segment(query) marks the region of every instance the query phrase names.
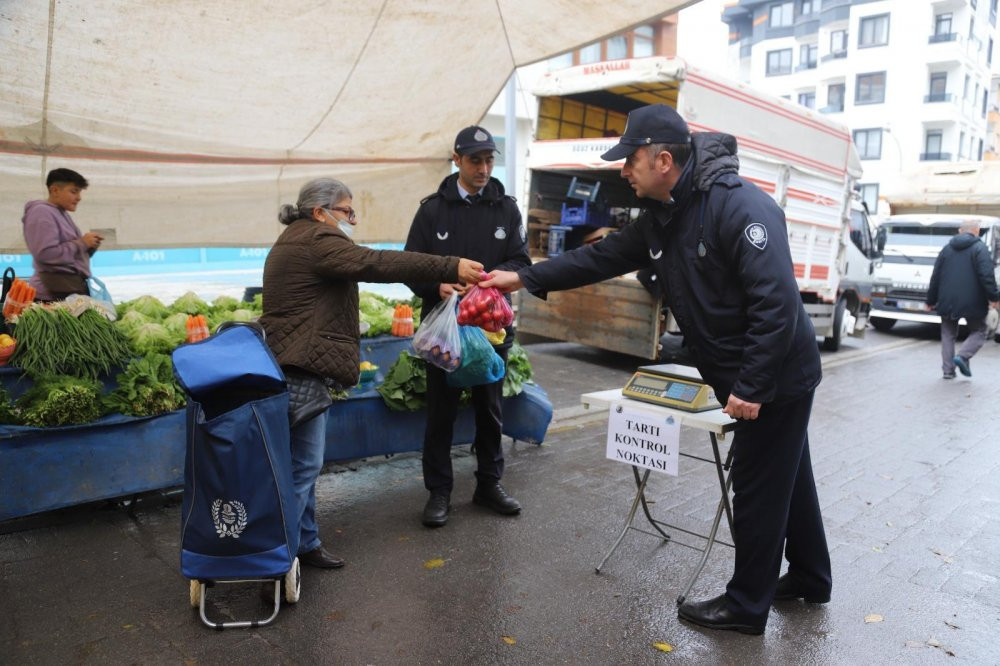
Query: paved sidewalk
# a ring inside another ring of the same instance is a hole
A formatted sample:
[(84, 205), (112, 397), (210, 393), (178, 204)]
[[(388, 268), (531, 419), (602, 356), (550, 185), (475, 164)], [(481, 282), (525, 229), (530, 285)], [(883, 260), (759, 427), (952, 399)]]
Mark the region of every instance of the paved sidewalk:
[[(474, 457), (457, 448), (453, 517), (444, 529), (428, 530), (418, 524), (424, 493), (418, 457), (410, 455), (358, 465), (355, 471), (324, 474), (318, 485), (318, 517), (326, 546), (349, 561), (342, 571), (305, 570), (301, 602), (282, 609), (274, 626), (214, 633), (201, 625), (187, 604), (187, 585), (178, 572), (179, 505), (140, 506), (132, 518), (121, 510), (88, 508), (54, 515), (55, 524), (0, 536), (0, 662), (14, 664), (116, 663), (167, 664), (267, 663), (313, 664), (739, 664), (1000, 663), (995, 631), (1000, 622), (1000, 448), (997, 411), (1000, 346), (990, 341), (972, 362), (973, 378), (942, 381), (936, 341), (899, 337), (825, 356), (826, 376), (817, 394), (810, 433), (812, 453), (834, 567), (834, 598), (825, 607), (783, 602), (774, 608), (763, 638), (697, 629), (677, 621), (674, 601), (698, 553), (633, 532), (598, 576), (593, 569), (618, 534), (633, 491), (630, 469), (604, 458), (604, 423), (578, 410), (580, 392), (622, 386), (637, 360), (573, 345), (549, 343), (528, 346), (536, 373), (560, 415), (543, 446), (506, 443), (506, 486), (526, 507), (519, 518), (501, 518), (472, 505)], [(718, 493), (712, 466), (682, 460), (679, 478), (653, 474), (650, 493), (656, 515), (691, 529), (705, 530)], [(717, 547), (691, 597), (701, 598), (721, 593), (731, 566), (732, 551)], [(264, 612), (256, 590), (222, 593), (216, 613)], [(684, 431), (681, 446), (703, 446), (702, 435)], [(652, 647), (660, 642), (673, 646), (669, 654)]]

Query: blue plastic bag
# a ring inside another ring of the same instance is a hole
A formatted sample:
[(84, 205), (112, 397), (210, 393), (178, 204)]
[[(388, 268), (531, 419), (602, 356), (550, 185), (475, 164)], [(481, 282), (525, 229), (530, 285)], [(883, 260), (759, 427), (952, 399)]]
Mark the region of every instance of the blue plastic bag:
[(505, 365), (503, 360), (496, 352), (481, 328), (474, 326), (459, 326), (459, 333), (461, 340), (461, 364), (459, 368), (447, 375), (447, 382), (450, 387), (468, 387), (493, 383), (501, 380), (505, 373)]

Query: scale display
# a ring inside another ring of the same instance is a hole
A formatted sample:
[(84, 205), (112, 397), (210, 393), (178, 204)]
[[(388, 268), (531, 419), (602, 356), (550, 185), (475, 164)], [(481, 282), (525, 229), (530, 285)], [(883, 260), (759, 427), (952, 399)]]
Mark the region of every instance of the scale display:
[(681, 410), (695, 412), (711, 410), (720, 407), (712, 389), (701, 381), (700, 375), (694, 368), (670, 364), (654, 366), (645, 366), (638, 369), (623, 389), (622, 394), (628, 398)]

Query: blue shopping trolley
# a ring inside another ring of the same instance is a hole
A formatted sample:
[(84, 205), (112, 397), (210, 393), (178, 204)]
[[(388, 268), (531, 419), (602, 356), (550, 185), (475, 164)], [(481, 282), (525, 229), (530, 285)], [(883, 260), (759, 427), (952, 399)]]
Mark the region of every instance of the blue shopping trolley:
[[(215, 629), (263, 626), (273, 621), (279, 611), (282, 583), (286, 602), (297, 603), (300, 592), (299, 562), (297, 556), (299, 530), (292, 483), (288, 415), (288, 395), (284, 375), (263, 339), (263, 329), (254, 323), (222, 327), (208, 339), (178, 347), (172, 354), (175, 374), (188, 396), (186, 446), (180, 558), (182, 574), (190, 580), (190, 603), (199, 608), (202, 622)], [(270, 582), (274, 582), (274, 606), (271, 616), (263, 620), (216, 622), (207, 619), (205, 608), (208, 590), (218, 583)]]

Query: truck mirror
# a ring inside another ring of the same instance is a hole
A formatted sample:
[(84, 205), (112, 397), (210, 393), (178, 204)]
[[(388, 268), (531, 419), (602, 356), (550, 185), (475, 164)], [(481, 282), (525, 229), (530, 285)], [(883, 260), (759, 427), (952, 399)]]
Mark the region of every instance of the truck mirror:
[(876, 248), (880, 255), (884, 250), (887, 238), (887, 229), (884, 227), (880, 227), (876, 234)]

